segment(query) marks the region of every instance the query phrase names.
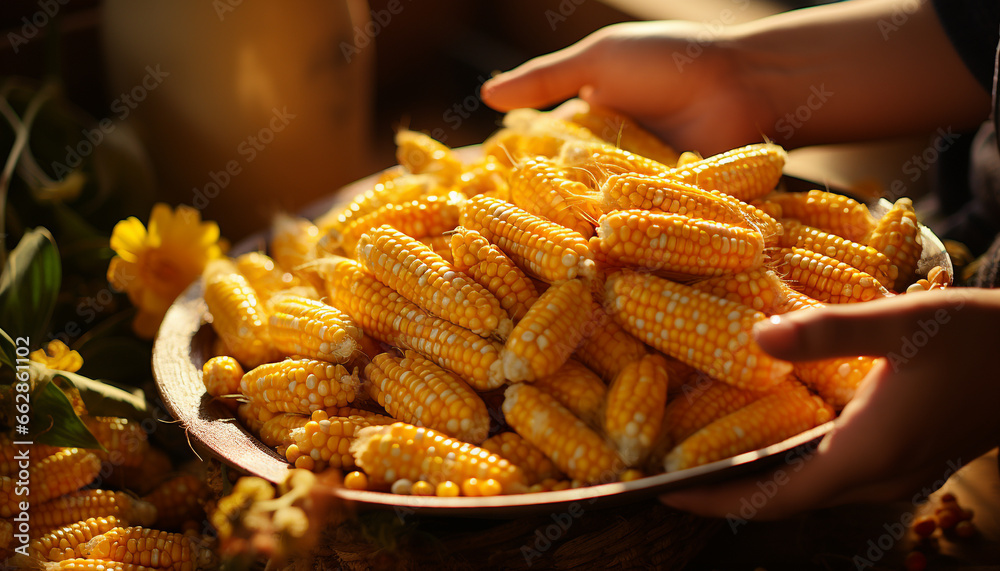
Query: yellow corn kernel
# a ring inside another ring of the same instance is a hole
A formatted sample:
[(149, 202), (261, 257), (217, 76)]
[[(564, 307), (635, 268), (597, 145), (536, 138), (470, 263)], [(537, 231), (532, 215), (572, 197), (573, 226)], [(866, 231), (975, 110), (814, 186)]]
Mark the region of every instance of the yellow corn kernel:
[(21, 478), (13, 476), (0, 476), (0, 517), (9, 518), (19, 511), (18, 507), (22, 501), (28, 501), (33, 505), (42, 504), (52, 499), (77, 490), (88, 484), (97, 477), (101, 469), (101, 461), (97, 455), (90, 451), (76, 448), (65, 448), (52, 455), (31, 464), (28, 470), (30, 485), (28, 497), (17, 491), (23, 488), (15, 484)]
[(532, 283), (520, 268), (498, 248), (476, 231), (459, 226), (451, 236), (451, 247), (455, 268), (473, 278), (497, 298), (501, 306), (513, 321), (520, 320), (538, 297), (538, 293)]
[(867, 301), (892, 295), (874, 277), (845, 263), (816, 252), (801, 248), (794, 247), (780, 249), (775, 258), (780, 261), (776, 271), (794, 288), (820, 301), (828, 303), (847, 303)]
[(704, 158), (701, 154), (696, 151), (685, 151), (680, 154), (677, 160), (675, 167), (680, 167), (684, 166), (700, 161)]
[(668, 376), (665, 359), (661, 355), (650, 354), (625, 366), (614, 380), (608, 390), (604, 424), (607, 433), (627, 466), (637, 466), (642, 464), (652, 450), (657, 435), (660, 430), (667, 398), (668, 386)]
[(180, 571), (203, 568), (211, 564), (214, 557), (210, 550), (200, 547), (193, 539), (178, 533), (172, 533), (140, 527), (118, 527), (93, 538), (78, 548), (86, 559), (104, 559), (159, 569), (168, 569)]
[(239, 393), (239, 384), (245, 372), (236, 359), (228, 356), (217, 356), (206, 361), (202, 368), (202, 379), (208, 394), (213, 397), (222, 401), (228, 407), (235, 410), (239, 402), (230, 397)]
[(605, 381), (609, 383), (616, 377), (624, 366), (643, 357), (647, 352), (645, 344), (626, 331), (610, 316), (606, 313), (601, 304), (595, 301), (592, 305), (592, 318), (585, 328), (585, 337), (572, 356), (595, 372)]
[(473, 445), (453, 439), (429, 429), (398, 422), (388, 426), (368, 427), (361, 430), (351, 448), (357, 463), (374, 482), (388, 484), (404, 478), (412, 481), (423, 480), (433, 485), (438, 485), (445, 481), (460, 482), (469, 478), (492, 479), (500, 484), (502, 493), (520, 493), (526, 489), (523, 472), (508, 461)]
[(600, 377), (582, 364), (570, 358), (565, 364), (552, 374), (540, 377), (534, 381), (533, 385), (554, 398), (579, 418), (594, 426), (600, 426), (600, 413), (605, 401), (607, 389)]
[(734, 412), (715, 421), (691, 435), (671, 450), (664, 461), (665, 470), (670, 472), (710, 463), (777, 443), (830, 420), (835, 416), (832, 408), (817, 396), (812, 395), (804, 386), (794, 381), (790, 382)]
[(781, 314), (802, 309), (813, 307), (822, 307), (827, 305), (811, 297), (792, 288), (786, 283), (782, 281), (780, 286), (781, 296), (774, 308), (773, 314)]
[(885, 255), (897, 270), (893, 290), (903, 291), (914, 281), (916, 269), (922, 253), (922, 241), (919, 224), (910, 199), (904, 197), (897, 200), (892, 207), (877, 223), (872, 231), (866, 244)]
[(701, 276), (720, 276), (759, 267), (764, 261), (764, 241), (760, 231), (679, 215), (639, 210), (615, 211), (601, 218), (597, 238), (591, 240), (610, 264), (637, 266), (679, 274)]
[(395, 358), (387, 353), (376, 356), (365, 370), (369, 394), (395, 418), (414, 425), (427, 427), (467, 442), (479, 443), (486, 439), (489, 430), (490, 418), (485, 403), (464, 381), (415, 352), (407, 351), (403, 359)]
[(452, 185), (457, 181), (463, 169), (463, 165), (449, 147), (425, 134), (401, 128), (395, 135), (395, 140), (397, 147), (396, 155), (398, 162), (410, 172), (414, 174), (427, 174), (435, 177), (444, 185)]
[(792, 368), (790, 363), (773, 358), (762, 350), (753, 339), (751, 330), (754, 324), (766, 318), (764, 314), (741, 304), (732, 302), (659, 277), (623, 269), (608, 278), (606, 306), (609, 312), (626, 330), (653, 347), (716, 378), (744, 388), (762, 390), (772, 387), (788, 376)]
[(286, 412), (302, 414), (309, 414), (316, 410), (345, 406), (355, 400), (359, 387), (357, 372), (350, 372), (342, 365), (307, 359), (289, 359), (280, 362), (263, 365), (248, 372), (241, 380), (240, 389), (241, 393), (266, 410), (275, 413)]
[(430, 195), (408, 202), (388, 204), (354, 221), (346, 227), (338, 245), (350, 256), (354, 257), (357, 244), (362, 235), (383, 225), (388, 225), (413, 238), (422, 238), (440, 235), (450, 231), (459, 225), (459, 217), (461, 206), (466, 198), (459, 192), (450, 192), (443, 195)]
[(180, 474), (166, 480), (141, 499), (157, 508), (155, 526), (162, 529), (179, 529), (184, 522), (192, 520), (203, 520), (205, 516), (205, 503), (209, 498), (211, 493), (205, 482), (193, 474)]
[(572, 121), (584, 127), (602, 139), (625, 150), (654, 160), (667, 166), (674, 166), (678, 160), (678, 152), (630, 118), (609, 108), (589, 103), (570, 117)]
[(477, 196), (467, 201), (461, 209), (460, 224), (465, 228), (477, 231), (490, 242), (496, 245), (520, 267), (545, 281), (552, 282), (580, 277), (594, 277), (594, 261), (585, 239), (578, 233), (534, 215), (501, 200), (484, 196)]
[(98, 417), (86, 416), (81, 419), (90, 431), (107, 451), (93, 450), (101, 460), (116, 468), (121, 467), (137, 467), (143, 463), (150, 448), (147, 433), (142, 428), (139, 423), (129, 419), (117, 417)]
[(73, 558), (55, 562), (42, 563), (44, 571), (153, 571), (154, 568), (141, 565), (120, 562), (103, 559)]
[(123, 524), (114, 515), (105, 517), (93, 517), (50, 531), (31, 541), (29, 552), (32, 556), (49, 561), (61, 561), (67, 559), (78, 558), (82, 555), (76, 551), (78, 547), (95, 537)]
[(843, 195), (819, 190), (811, 190), (805, 193), (797, 192), (784, 192), (772, 193), (766, 197), (765, 203), (777, 204), (780, 208), (783, 218), (795, 219), (804, 224), (858, 243), (867, 244), (869, 234), (874, 230), (876, 222), (865, 205)]
[(692, 385), (685, 385), (679, 394), (666, 406), (663, 419), (663, 433), (668, 444), (671, 448), (711, 423), (740, 409), (768, 393), (752, 391), (736, 387), (727, 383), (706, 378)]
[(510, 194), (512, 203), (530, 213), (575, 231), (588, 239), (594, 232), (594, 223), (600, 215), (600, 209), (586, 207), (591, 190), (581, 183), (567, 178), (566, 174), (550, 159), (543, 157), (535, 157), (521, 162), (512, 169), (510, 180)]
[(276, 349), (286, 356), (293, 357), (301, 357), (338, 363), (345, 363), (356, 354), (362, 334), (361, 329), (342, 311), (325, 303), (296, 295), (284, 294), (274, 300), (269, 318), (269, 331), (272, 343)]
[(116, 517), (122, 525), (152, 525), (157, 516), (155, 507), (147, 502), (135, 499), (125, 492), (96, 489), (71, 492), (41, 504), (32, 504), (32, 524), (31, 533), (38, 536), (58, 528), (93, 517)]
[(332, 304), (346, 312), (364, 329), (365, 333), (390, 344), (420, 352), (440, 366), (456, 373), (477, 390), (489, 390), (501, 386), (504, 382), (500, 352), (502, 347), (497, 343), (483, 338), (464, 328), (428, 314), (387, 286), (382, 284), (355, 262), (341, 258), (324, 268), (324, 277)]
[(292, 433), (293, 430), (304, 426), (310, 421), (310, 416), (304, 414), (288, 413), (280, 413), (263, 423), (258, 432), (258, 436), (264, 444), (273, 448), (289, 446), (293, 442)]
[(625, 468), (616, 452), (595, 432), (553, 398), (530, 384), (518, 383), (507, 388), (502, 409), (508, 424), (526, 440), (541, 450), (562, 471), (571, 478), (590, 483), (615, 481), (619, 473)]
[(770, 143), (761, 143), (738, 148), (672, 169), (663, 175), (671, 177), (707, 190), (718, 190), (745, 202), (749, 202), (770, 192), (776, 187), (780, 179), (787, 156), (786, 152), (778, 145)]
[(227, 260), (212, 260), (206, 267), (204, 273), (204, 298), (212, 318), (212, 327), (224, 343), (230, 354), (246, 367), (253, 367), (268, 362), (274, 358), (274, 352), (271, 347), (267, 327), (267, 314), (266, 309), (249, 283), (236, 269), (234, 264)]
[(452, 264), (455, 262), (452, 254), (450, 245), (451, 241), (451, 236), (447, 234), (420, 238), (419, 237), (418, 241), (443, 258), (447, 263)]
[(583, 339), (585, 325), (589, 322), (592, 299), (588, 286), (581, 280), (572, 279), (553, 285), (540, 296), (513, 330), (503, 349), (503, 369), (505, 378), (512, 381), (533, 380), (555, 373), (567, 360)]
[(848, 264), (857, 269), (867, 273), (876, 279), (885, 287), (892, 288), (898, 274), (898, 269), (886, 256), (876, 249), (800, 223), (794, 220), (789, 219), (783, 222), (784, 232), (780, 242), (781, 247), (798, 247), (814, 251)]
[(275, 216), (272, 226), (272, 237), (270, 245), (271, 256), (279, 266), (293, 271), (298, 267), (318, 258), (318, 243), (321, 237), (318, 227), (306, 219), (280, 213)]
[(251, 399), (246, 402), (241, 403), (237, 408), (237, 412), (236, 417), (240, 422), (251, 434), (258, 435), (264, 424), (272, 419), (280, 413), (268, 410), (256, 400)]
[(773, 314), (777, 305), (784, 300), (781, 280), (775, 272), (761, 268), (757, 268), (730, 275), (706, 279), (690, 284), (696, 289), (730, 301), (737, 302), (767, 314)]
[(345, 475), (344, 484), (348, 489), (357, 490), (366, 490), (368, 487), (368, 480), (365, 473), (358, 471), (353, 471)]
[(522, 470), (526, 482), (530, 487), (547, 479), (561, 479), (565, 477), (554, 464), (542, 451), (515, 432), (501, 432), (483, 442), (481, 447), (507, 460)]
[(416, 240), (388, 226), (383, 226), (363, 235), (358, 244), (357, 253), (359, 262), (379, 280), (428, 312), (474, 332), (479, 335), (504, 337), (510, 332), (511, 322), (495, 297), (480, 284), (458, 272), (440, 256)]

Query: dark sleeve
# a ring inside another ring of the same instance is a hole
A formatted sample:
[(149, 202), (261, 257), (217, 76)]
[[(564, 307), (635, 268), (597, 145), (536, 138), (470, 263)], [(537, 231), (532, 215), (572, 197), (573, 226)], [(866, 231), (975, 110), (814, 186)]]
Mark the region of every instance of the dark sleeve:
[(989, 1), (965, 0), (933, 0), (934, 7), (947, 35), (965, 64), (988, 93), (992, 91), (995, 59), (1000, 35), (1000, 3), (995, 0)]

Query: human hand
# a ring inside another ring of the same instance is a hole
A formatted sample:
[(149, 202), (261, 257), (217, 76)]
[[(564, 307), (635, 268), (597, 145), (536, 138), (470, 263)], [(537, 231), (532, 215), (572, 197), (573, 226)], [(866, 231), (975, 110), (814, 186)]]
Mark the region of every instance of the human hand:
[(731, 55), (724, 35), (717, 31), (707, 34), (705, 25), (689, 22), (667, 21), (618, 24), (601, 29), (568, 48), (531, 60), (486, 82), (481, 89), (482, 100), (498, 110), (507, 111), (514, 108), (546, 106), (578, 95), (588, 102), (613, 108), (634, 118), (669, 143), (682, 150), (697, 150), (707, 156), (749, 143), (760, 142), (775, 123), (770, 104), (740, 81), (740, 72)]
[(660, 497), (668, 505), (702, 515), (728, 517), (745, 512), (745, 501), (773, 482), (780, 484), (766, 503), (752, 514), (753, 519), (775, 519), (813, 508), (860, 502), (873, 502), (926, 495), (932, 482), (942, 483), (955, 468), (994, 448), (1000, 435), (1000, 417), (995, 410), (1000, 399), (1000, 381), (996, 360), (1000, 339), (1000, 290), (952, 288), (862, 303), (795, 312), (759, 326), (755, 333), (761, 347), (778, 357), (795, 361), (858, 355), (876, 355), (888, 358), (876, 365), (812, 456), (804, 461), (749, 478), (670, 493)]

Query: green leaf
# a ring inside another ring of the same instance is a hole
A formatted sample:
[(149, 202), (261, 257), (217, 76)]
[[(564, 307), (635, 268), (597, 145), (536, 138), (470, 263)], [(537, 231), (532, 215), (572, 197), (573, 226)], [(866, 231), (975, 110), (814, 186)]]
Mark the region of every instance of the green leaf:
[(33, 344), (40, 345), (52, 315), (61, 281), (61, 270), (59, 254), (51, 235), (45, 227), (27, 231), (8, 259), (0, 279), (0, 329), (11, 332), (17, 336), (29, 337)]
[(16, 346), (13, 340), (6, 332), (0, 329), (0, 362), (7, 365), (13, 369), (16, 369)]
[(72, 405), (62, 389), (53, 381), (42, 381), (32, 396), (32, 413), (31, 424), (34, 440), (39, 443), (63, 447), (72, 447), (105, 450), (100, 443), (89, 430), (73, 409)]
[(139, 389), (126, 390), (98, 380), (94, 380), (77, 374), (64, 371), (52, 371), (53, 378), (67, 381), (79, 390), (89, 413), (94, 416), (117, 416), (141, 420), (150, 417), (144, 393)]

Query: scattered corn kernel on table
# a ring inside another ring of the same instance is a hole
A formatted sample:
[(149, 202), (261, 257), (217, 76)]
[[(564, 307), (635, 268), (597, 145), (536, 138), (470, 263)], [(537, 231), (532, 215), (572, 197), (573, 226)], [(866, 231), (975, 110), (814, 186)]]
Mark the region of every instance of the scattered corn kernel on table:
[(774, 144), (753, 145), (708, 158), (674, 152), (632, 122), (607, 110), (589, 108), (567, 118), (530, 110), (512, 111), (501, 130), (480, 146), (457, 153), (424, 135), (404, 130), (397, 134), (399, 166), (345, 188), (346, 199), (304, 218), (281, 217), (253, 251), (214, 264), (169, 310), (154, 348), (154, 370), (164, 401), (193, 437), (229, 464), (272, 481), (282, 481), (290, 468), (355, 470), (338, 496), (362, 504), (422, 514), (496, 518), (526, 517), (611, 507), (690, 532), (690, 546), (699, 545), (715, 524), (643, 503), (667, 489), (744, 474), (805, 450), (826, 432), (874, 362), (869, 356), (795, 365), (769, 357), (753, 342), (749, 329), (768, 315), (948, 286), (952, 269), (940, 242), (917, 222), (910, 200), (903, 197), (876, 218), (866, 205), (826, 191), (778, 192), (785, 152)]

